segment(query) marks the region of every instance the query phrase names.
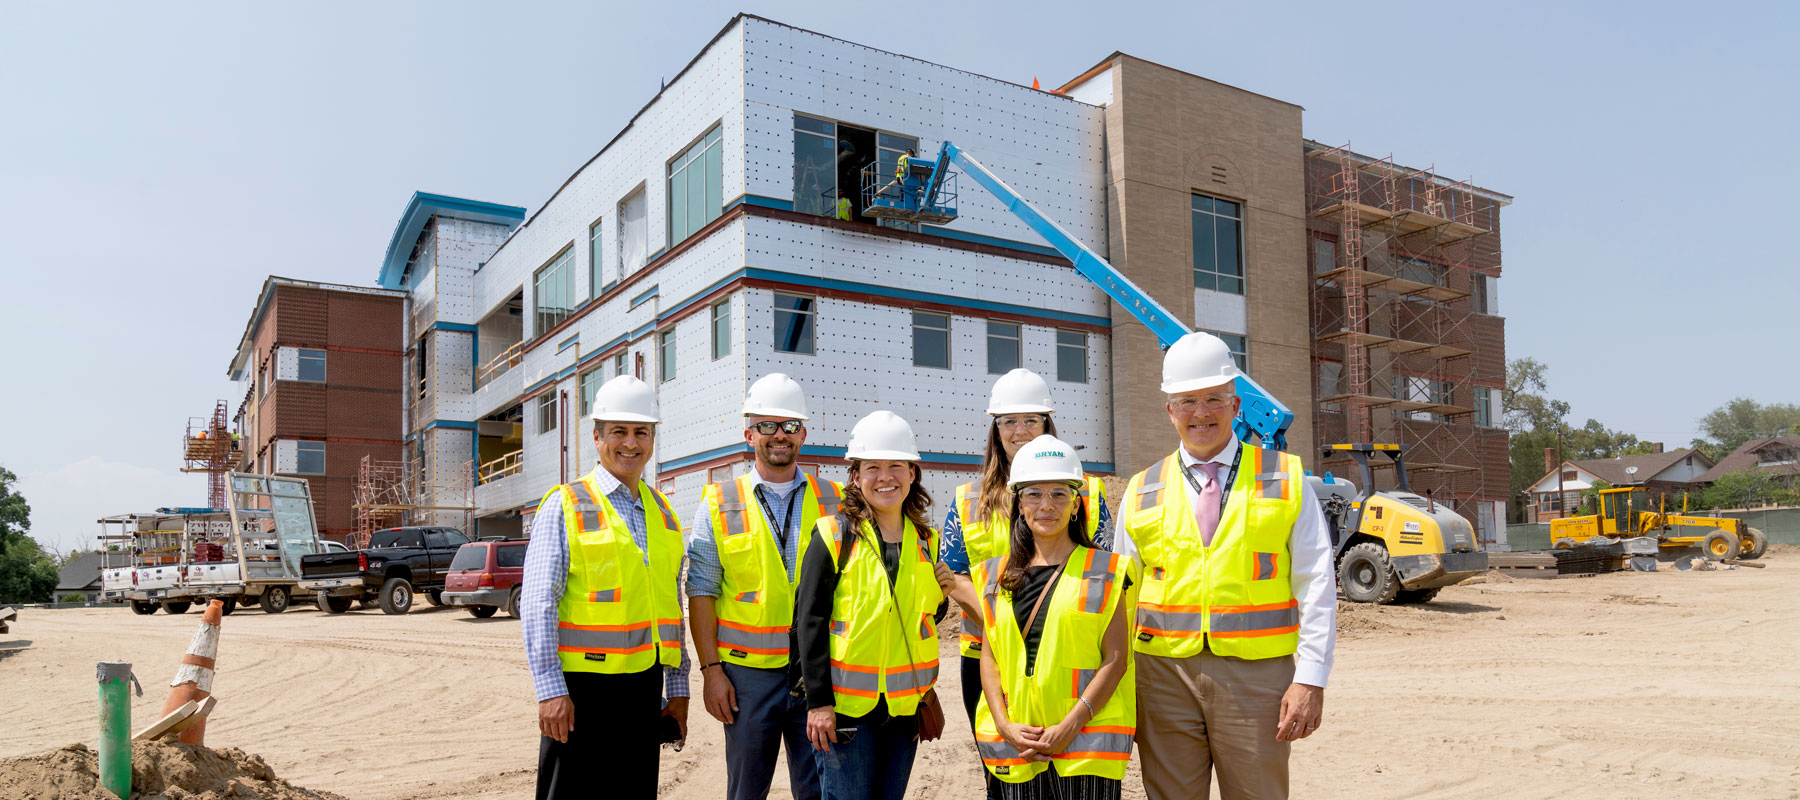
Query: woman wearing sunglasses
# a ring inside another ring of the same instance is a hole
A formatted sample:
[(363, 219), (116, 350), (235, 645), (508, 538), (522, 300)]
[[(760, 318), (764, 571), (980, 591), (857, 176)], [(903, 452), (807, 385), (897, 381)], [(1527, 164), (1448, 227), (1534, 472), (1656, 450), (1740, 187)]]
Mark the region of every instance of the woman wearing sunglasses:
[[(1044, 378), (1022, 367), (1004, 374), (992, 387), (988, 409), (990, 422), (980, 480), (960, 485), (944, 523), (942, 561), (956, 577), (951, 595), (962, 612), (960, 642), (962, 699), (972, 726), (975, 720), (977, 702), (981, 696), (980, 669), (983, 622), (975, 583), (969, 578), (971, 566), (1008, 553), (1012, 497), (1006, 486), (1013, 459), (1022, 447), (1040, 436), (1057, 434), (1049, 388)], [(1084, 478), (1078, 493), (1084, 507), (1084, 533), (1101, 551), (1110, 549), (1110, 515), (1099, 478)]]
[(943, 715), (933, 691), (939, 667), (937, 630), (934, 617), (952, 577), (935, 558), (938, 536), (928, 523), (929, 496), (921, 482), (920, 460), (911, 426), (892, 412), (878, 410), (856, 423), (847, 448), (850, 470), (837, 516), (818, 520), (801, 566), (795, 620), (807, 705), (807, 735), (818, 755), (825, 800), (868, 800), (904, 797), (919, 739), (935, 739), (942, 731)]
[(1135, 692), (1128, 634), (1129, 616), (1135, 603), (1125, 557), (1096, 549), (1084, 526), (1086, 509), (1078, 496), (1086, 480), (1073, 448), (1052, 436), (1041, 436), (1025, 446), (1011, 467), (1009, 487), (1015, 502), (1011, 515), (1009, 553), (976, 565), (972, 578), (980, 588), (984, 638), (980, 667), (983, 697), (977, 711), (976, 738), (982, 759), (1000, 798), (1071, 798), (1109, 800), (1119, 798), (1135, 731)]

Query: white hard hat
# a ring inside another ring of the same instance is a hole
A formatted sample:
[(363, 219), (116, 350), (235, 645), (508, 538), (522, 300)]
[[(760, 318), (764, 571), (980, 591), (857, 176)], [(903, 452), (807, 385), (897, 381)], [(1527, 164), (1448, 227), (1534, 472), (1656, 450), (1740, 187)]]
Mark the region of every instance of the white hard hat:
[(595, 421), (659, 423), (657, 398), (651, 386), (643, 381), (631, 375), (620, 375), (605, 382), (596, 392), (592, 400), (590, 418)]
[(1164, 357), (1161, 390), (1166, 394), (1178, 394), (1225, 385), (1232, 382), (1241, 374), (1226, 343), (1215, 335), (1204, 332), (1194, 332), (1183, 336), (1169, 348)]
[(1085, 481), (1085, 473), (1073, 447), (1051, 435), (1039, 435), (1022, 448), (1012, 461), (1009, 477), (1009, 488), (1015, 491), (1025, 484), (1053, 481), (1069, 483), (1078, 486)]
[(852, 430), (845, 457), (854, 460), (885, 460), (920, 461), (921, 457), (917, 450), (912, 429), (906, 421), (891, 411), (879, 410), (866, 416), (857, 423)]
[(1001, 376), (992, 387), (987, 415), (994, 416), (1022, 413), (1038, 413), (1047, 414), (1053, 411), (1049, 387), (1044, 378), (1028, 369), (1016, 368)]
[(790, 418), (804, 421), (809, 419), (805, 394), (799, 384), (786, 374), (772, 373), (755, 381), (750, 387), (746, 395), (743, 415), (748, 416), (764, 416)]

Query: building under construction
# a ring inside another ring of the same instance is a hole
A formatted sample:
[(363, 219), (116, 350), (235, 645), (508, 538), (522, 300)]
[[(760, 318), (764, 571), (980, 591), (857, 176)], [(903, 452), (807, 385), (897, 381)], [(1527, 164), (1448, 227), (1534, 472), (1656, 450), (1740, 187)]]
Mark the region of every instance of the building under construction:
[[(1448, 504), (1474, 522), (1481, 539), (1492, 542), (1503, 528), (1510, 478), (1507, 432), (1501, 428), (1501, 396), (1505, 383), (1504, 321), (1498, 314), (1497, 283), (1501, 270), (1500, 211), (1512, 198), (1420, 168), (1310, 141), (1305, 144), (1314, 384), (1317, 399), (1314, 427), (1318, 442), (1393, 442), (1410, 446), (1407, 462), (1412, 490)], [(1348, 458), (1319, 461), (1315, 469), (1353, 475)]]

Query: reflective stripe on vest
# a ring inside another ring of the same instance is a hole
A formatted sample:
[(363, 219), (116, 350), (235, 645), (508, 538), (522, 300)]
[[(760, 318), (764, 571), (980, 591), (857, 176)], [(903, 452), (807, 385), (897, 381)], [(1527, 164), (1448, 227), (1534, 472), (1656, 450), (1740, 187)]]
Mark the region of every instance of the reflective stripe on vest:
[[(592, 474), (576, 482), (550, 491), (561, 498), (570, 557), (564, 592), (558, 603), (558, 657), (564, 671), (611, 673), (638, 672), (658, 664), (677, 666), (681, 650), (681, 608), (676, 586), (684, 553), (677, 520), (664, 496), (640, 481), (638, 488), (639, 503), (644, 507), (647, 552), (636, 544), (622, 518), (598, 491)], [(593, 583), (611, 575), (610, 585)]]
[[(1121, 579), (1131, 566), (1128, 558), (1084, 547), (1073, 552), (1042, 611), (1045, 624), (1032, 674), (1026, 675), (1027, 652), (1012, 597), (998, 585), (1006, 560), (997, 556), (973, 570), (980, 581), (983, 613), (988, 616), (987, 639), (998, 670), (1010, 720), (1023, 725), (1047, 725), (1059, 722), (1074, 709), (1103, 662), (1105, 632), (1129, 596)], [(1092, 775), (1121, 780), (1131, 752), (1136, 720), (1136, 674), (1129, 651), (1123, 676), (1109, 699), (1063, 751), (1050, 760), (1059, 776)], [(999, 736), (985, 692), (977, 708), (976, 739), (985, 768), (999, 780), (1011, 783), (1029, 781), (1045, 770), (1043, 762), (1027, 762)]]
[[(857, 532), (841, 531), (839, 518), (820, 519), (817, 525), (834, 567), (843, 561), (832, 603), (829, 644), (830, 670), (837, 712), (853, 718), (866, 715), (882, 702), (894, 717), (915, 714), (919, 698), (934, 685), (939, 674), (938, 641), (932, 615), (944, 596), (936, 581), (931, 555), (937, 549), (936, 531), (917, 531), (908, 520), (904, 535), (913, 539), (913, 546), (902, 549), (912, 557), (903, 558), (891, 588), (873, 525), (865, 521)], [(847, 558), (839, 558), (843, 547), (851, 547)]]
[[(971, 567), (994, 557), (1004, 557), (1010, 550), (1010, 527), (1002, 514), (996, 514), (987, 520), (976, 519), (976, 510), (979, 503), (979, 488), (975, 481), (958, 486), (954, 502), (961, 523), (965, 550)], [(1086, 510), (1086, 527), (1090, 542), (1097, 534), (1100, 521), (1099, 506), (1104, 498), (1104, 488), (1098, 477), (1087, 477), (1078, 492)], [(971, 658), (979, 658), (983, 640), (982, 623), (967, 609), (959, 609), (960, 622), (959, 641), (961, 655)], [(1003, 529), (1004, 535), (993, 535), (1000, 533), (995, 527)]]
[(789, 630), (793, 621), (793, 599), (799, 563), (803, 563), (813, 524), (828, 514), (835, 515), (841, 493), (837, 485), (805, 474), (799, 497), (789, 496), (789, 502), (799, 504), (802, 512), (795, 524), (795, 574), (791, 578), (773, 526), (787, 520), (768, 520), (765, 506), (754, 495), (758, 478), (751, 473), (729, 481), (708, 485), (703, 491), (703, 501), (713, 525), (713, 538), (721, 572), (720, 596), (715, 599), (717, 659), (752, 668), (774, 669), (787, 666), (790, 656)]
[(1130, 481), (1122, 521), (1139, 550), (1147, 578), (1140, 590), (1134, 647), (1138, 652), (1171, 657), (1190, 657), (1207, 648), (1221, 655), (1258, 660), (1289, 655), (1298, 647), (1299, 610), (1288, 576), (1287, 542), (1300, 511), (1299, 461), (1293, 456), (1240, 443), (1239, 468), (1212, 544), (1203, 546), (1183, 476), (1179, 452), (1165, 457)]

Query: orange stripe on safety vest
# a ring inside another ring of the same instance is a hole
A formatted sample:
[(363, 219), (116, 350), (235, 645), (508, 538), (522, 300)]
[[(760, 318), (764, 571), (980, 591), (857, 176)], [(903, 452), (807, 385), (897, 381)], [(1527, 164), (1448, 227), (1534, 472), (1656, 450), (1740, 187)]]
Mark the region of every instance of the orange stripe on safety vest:
[(1294, 625), (1277, 628), (1247, 631), (1225, 631), (1209, 633), (1214, 638), (1252, 638), (1279, 635), (1296, 632), (1300, 626)]
[(789, 630), (789, 626), (750, 626), (722, 619), (718, 619), (717, 624), (721, 626), (750, 633), (759, 633), (763, 634), (774, 633), (784, 633)]

